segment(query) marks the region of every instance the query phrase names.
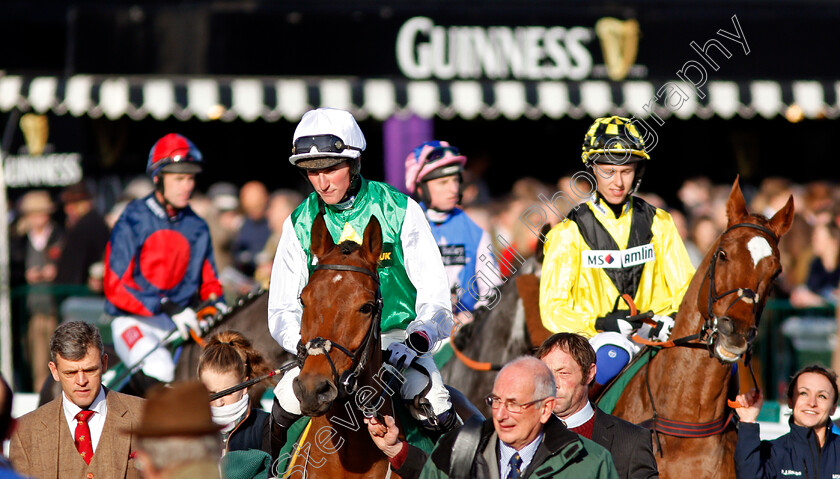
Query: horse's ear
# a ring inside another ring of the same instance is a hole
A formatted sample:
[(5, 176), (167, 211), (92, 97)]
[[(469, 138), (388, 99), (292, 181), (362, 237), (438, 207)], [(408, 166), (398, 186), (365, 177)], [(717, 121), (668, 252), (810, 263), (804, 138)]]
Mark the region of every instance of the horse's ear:
[(776, 212), (770, 220), (768, 226), (776, 235), (778, 239), (789, 230), (792, 224), (794, 215), (794, 207), (793, 196), (791, 195), (783, 208)]
[(311, 232), (311, 253), (317, 257), (321, 257), (335, 247), (335, 244), (330, 233), (327, 228), (322, 214), (318, 214), (314, 220)]
[(364, 237), (361, 249), (364, 255), (368, 256), (368, 259), (373, 263), (378, 263), (383, 247), (382, 233), (380, 224), (376, 216), (372, 215), (364, 232)]
[(745, 200), (741, 191), (739, 183), (739, 177), (737, 177), (732, 187), (728, 201), (726, 205), (726, 209), (728, 221), (728, 227), (740, 223), (743, 218), (748, 215)]

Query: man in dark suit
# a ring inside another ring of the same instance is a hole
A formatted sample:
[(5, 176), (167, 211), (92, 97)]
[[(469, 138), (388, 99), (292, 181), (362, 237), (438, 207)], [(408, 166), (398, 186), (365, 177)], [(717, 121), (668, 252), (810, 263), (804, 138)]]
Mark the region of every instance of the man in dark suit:
[(133, 458), (138, 439), (132, 434), (122, 434), (122, 430), (134, 430), (138, 427), (143, 400), (106, 389), (101, 385), (101, 377), (107, 368), (107, 359), (100, 334), (96, 327), (84, 322), (69, 322), (57, 327), (50, 340), (50, 370), (53, 378), (61, 383), (62, 395), (49, 403), (20, 418), (16, 430), (11, 437), (10, 458), (17, 471), (24, 475), (42, 478), (131, 478), (140, 477)]
[(620, 479), (645, 479), (658, 477), (658, 471), (652, 448), (652, 439), (650, 431), (603, 412), (588, 400), (589, 387), (594, 383), (596, 372), (596, 353), (585, 337), (572, 333), (557, 333), (548, 338), (535, 353), (554, 373), (556, 385), (556, 399), (553, 413), (564, 421), (569, 429), (596, 442), (611, 452)]

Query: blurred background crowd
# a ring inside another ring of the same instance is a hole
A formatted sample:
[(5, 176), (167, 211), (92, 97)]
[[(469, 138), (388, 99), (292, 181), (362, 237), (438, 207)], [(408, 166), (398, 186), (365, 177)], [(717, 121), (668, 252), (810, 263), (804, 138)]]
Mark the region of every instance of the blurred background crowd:
[[(153, 185), (146, 177), (138, 177), (124, 185), (117, 195), (107, 193), (94, 182), (84, 182), (54, 190), (29, 190), (10, 205), (10, 245), (16, 390), (37, 390), (47, 377), (47, 371), (31, 367), (32, 362), (46, 363), (49, 336), (59, 322), (81, 319), (106, 325), (102, 307), (103, 260), (110, 230), (128, 202), (151, 194)], [(771, 339), (757, 342), (768, 382), (800, 364), (796, 358), (780, 356), (785, 348), (772, 352), (780, 344), (782, 321), (802, 312), (783, 332), (801, 343), (794, 321), (811, 321), (803, 332), (821, 337), (819, 342), (802, 347), (824, 355), (830, 348), (840, 277), (840, 191), (832, 181), (798, 183), (779, 177), (768, 177), (757, 184), (741, 184), (750, 209), (771, 217), (793, 195), (796, 211), (793, 227), (780, 243), (783, 270), (766, 313), (763, 331), (772, 327)], [(276, 248), (284, 221), (309, 191), (290, 189), (269, 190), (262, 181), (253, 180), (242, 183), (214, 182), (195, 194), (190, 205), (208, 223), (214, 245), (214, 255), (228, 303), (247, 293), (267, 288)], [(537, 214), (547, 202), (561, 193), (573, 201), (582, 202), (581, 193), (588, 191), (588, 185), (565, 175), (552, 184), (530, 176), (518, 179), (507, 194), (493, 196), (477, 170), (468, 161), (461, 204), (470, 216), (495, 239), (495, 249), (510, 258), (516, 254), (526, 258), (534, 254), (539, 241), (532, 226), (547, 220), (555, 225), (563, 216)], [(698, 176), (683, 180), (677, 192), (677, 201), (667, 202), (642, 184), (641, 197), (671, 213), (696, 267), (727, 223), (725, 206), (732, 184), (716, 184), (706, 177)], [(565, 215), (573, 202), (554, 201), (559, 213)], [(791, 353), (795, 352), (788, 342), (783, 343)], [(108, 328), (102, 328), (107, 343)]]

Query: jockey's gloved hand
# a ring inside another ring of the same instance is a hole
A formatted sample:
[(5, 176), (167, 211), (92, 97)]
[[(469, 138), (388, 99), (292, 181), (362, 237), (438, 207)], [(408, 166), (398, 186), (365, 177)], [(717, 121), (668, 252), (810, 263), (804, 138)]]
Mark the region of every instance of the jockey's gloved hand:
[(607, 331), (618, 332), (625, 336), (628, 336), (638, 329), (645, 323), (640, 319), (631, 319), (630, 310), (617, 310), (603, 317), (597, 318), (595, 322), (595, 329), (599, 331)]
[(652, 319), (657, 323), (654, 327), (648, 324), (643, 325), (639, 330), (639, 335), (649, 340), (663, 342), (668, 341), (673, 327), (675, 323), (673, 318), (669, 316), (654, 315)]
[(181, 336), (184, 340), (188, 340), (190, 337), (189, 330), (191, 329), (197, 333), (200, 337), (202, 333), (195, 311), (191, 308), (187, 307), (177, 313), (170, 315), (170, 317), (175, 324)]
[(217, 310), (218, 314), (224, 315), (230, 311), (230, 309), (227, 305), (223, 300), (218, 300), (214, 305)]
[(386, 349), (389, 353), (388, 363), (395, 366), (398, 370), (409, 366), (419, 354), (424, 354), (428, 352), (430, 348), (429, 340), (423, 332), (414, 332), (409, 334), (405, 342), (401, 343), (393, 343)]

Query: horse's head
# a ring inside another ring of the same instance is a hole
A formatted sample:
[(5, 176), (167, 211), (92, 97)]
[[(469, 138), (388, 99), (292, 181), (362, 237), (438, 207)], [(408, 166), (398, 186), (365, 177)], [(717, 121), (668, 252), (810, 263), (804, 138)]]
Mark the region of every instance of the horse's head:
[(372, 216), (365, 230), (362, 245), (348, 240), (335, 246), (322, 215), (318, 215), (313, 224), (311, 235), (311, 253), (317, 260), (317, 265), (300, 297), (303, 308), (301, 323), (301, 342), (298, 347), (298, 358), (302, 370), (293, 383), (293, 390), (300, 403), (302, 413), (309, 416), (319, 416), (327, 412), (337, 398), (353, 392), (359, 375), (370, 361), (372, 356), (379, 357), (379, 315), (381, 311), (377, 267), (382, 248), (382, 235), (379, 221)]
[(778, 243), (782, 235), (790, 228), (793, 218), (793, 198), (789, 199), (785, 206), (769, 219), (760, 215), (750, 214), (747, 210), (737, 177), (726, 206), (728, 220), (727, 229), (712, 247), (701, 265), (707, 267), (698, 297), (698, 308), (705, 321), (705, 329), (710, 350), (722, 362), (736, 362), (748, 349), (757, 332), (759, 319), (774, 279), (781, 273)]

